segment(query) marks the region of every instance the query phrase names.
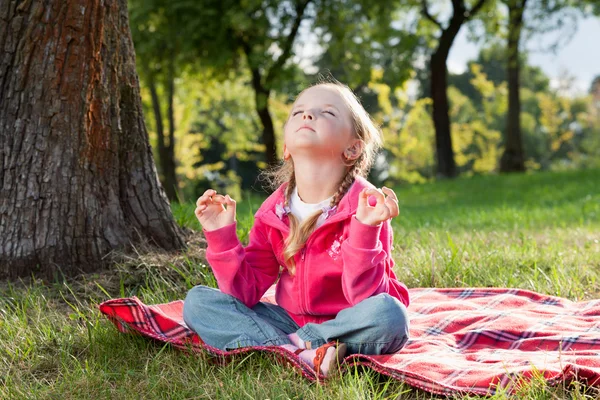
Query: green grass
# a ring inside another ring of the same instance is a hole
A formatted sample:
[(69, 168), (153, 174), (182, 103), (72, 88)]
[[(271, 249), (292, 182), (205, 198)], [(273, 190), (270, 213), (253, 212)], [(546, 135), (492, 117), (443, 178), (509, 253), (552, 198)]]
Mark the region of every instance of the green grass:
[[(263, 354), (240, 355), (235, 362), (222, 367), (203, 354), (193, 354), (136, 336), (120, 334), (97, 310), (97, 305), (108, 298), (136, 295), (149, 304), (182, 298), (188, 289), (199, 283), (214, 285), (214, 279), (204, 261), (201, 235), (195, 235), (186, 254), (140, 254), (114, 266), (112, 270), (87, 275), (65, 282), (44, 282), (36, 279), (0, 284), (0, 399), (188, 398), (309, 399), (325, 398), (394, 399), (426, 399), (432, 396), (368, 370), (352, 370), (326, 385), (311, 384), (290, 368)], [(492, 286), (518, 287), (577, 300), (600, 298), (600, 170), (522, 175), (476, 177), (412, 186), (395, 187), (400, 200), (401, 216), (394, 221), (396, 273), (410, 287), (430, 287)], [(600, 393), (575, 383), (565, 387), (549, 388), (539, 379), (525, 387), (518, 397), (539, 399), (600, 398)], [(238, 200), (238, 234), (245, 241), (255, 212), (263, 199), (257, 195)], [(193, 214), (194, 204), (173, 205), (174, 214), (179, 224), (198, 230), (199, 226)]]

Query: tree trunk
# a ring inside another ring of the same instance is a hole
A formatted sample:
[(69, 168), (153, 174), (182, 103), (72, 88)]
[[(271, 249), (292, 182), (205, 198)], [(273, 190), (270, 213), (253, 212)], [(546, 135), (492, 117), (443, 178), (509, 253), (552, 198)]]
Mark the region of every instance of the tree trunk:
[(164, 164), (164, 180), (163, 184), (168, 197), (170, 201), (178, 201), (178, 182), (176, 173), (175, 150), (175, 121), (173, 104), (175, 92), (175, 85), (174, 81), (175, 77), (173, 62), (169, 63), (167, 87), (168, 105), (167, 112), (169, 129), (168, 130), (168, 145), (166, 153), (167, 157)]
[(508, 99), (508, 109), (506, 130), (505, 137), (505, 149), (500, 161), (500, 172), (521, 172), (525, 171), (524, 157), (520, 121), (521, 104), (520, 106), (520, 75), (519, 44), (523, 21), (523, 15), (525, 8), (526, 0), (509, 0), (507, 3), (509, 10), (509, 29), (507, 45), (507, 49), (508, 55), (507, 59)]
[(174, 142), (174, 120), (172, 106), (172, 96), (174, 92), (174, 88), (170, 87), (168, 91), (169, 100), (168, 101), (169, 106), (168, 110), (169, 118), (169, 130), (167, 135), (168, 143), (165, 139), (163, 120), (159, 96), (157, 90), (155, 77), (152, 73), (148, 73), (148, 86), (150, 91), (152, 106), (156, 127), (158, 152), (160, 171), (162, 175), (162, 183), (166, 193), (170, 201), (174, 201), (178, 200), (177, 191), (177, 181), (175, 165), (174, 145), (170, 145)]
[(432, 99), (433, 107), (433, 120), (435, 128), (436, 138), (437, 173), (437, 177), (454, 178), (457, 174), (452, 145), (451, 128), (449, 114), (449, 105), (447, 91), (447, 59), (452, 45), (461, 27), (465, 20), (465, 13), (464, 4), (455, 4), (454, 13), (447, 28), (442, 30), (437, 47), (430, 60), (430, 76), (431, 82), (430, 95)]
[(447, 71), (445, 58), (436, 51), (431, 58), (430, 65), (431, 91), (433, 119), (435, 130), (436, 146), (437, 168), (437, 176), (443, 178), (451, 178), (456, 176), (457, 174), (452, 145), (451, 128), (449, 114), (449, 104), (447, 94)]
[(278, 163), (276, 147), (276, 142), (273, 122), (268, 107), (268, 101), (270, 94), (270, 90), (264, 87), (261, 82), (260, 72), (256, 68), (252, 68), (252, 83), (255, 94), (255, 100), (257, 112), (263, 127), (263, 133), (262, 137), (265, 148), (266, 161), (269, 166), (274, 166)]
[(185, 246), (181, 230), (173, 220), (168, 202), (158, 180), (143, 118), (135, 62), (135, 56), (129, 28), (126, 0), (107, 0), (31, 1), (5, 0), (0, 3), (0, 149), (0, 278), (23, 276), (33, 273), (51, 277), (58, 272), (69, 275), (104, 267), (107, 253), (147, 240), (165, 249), (179, 249)]

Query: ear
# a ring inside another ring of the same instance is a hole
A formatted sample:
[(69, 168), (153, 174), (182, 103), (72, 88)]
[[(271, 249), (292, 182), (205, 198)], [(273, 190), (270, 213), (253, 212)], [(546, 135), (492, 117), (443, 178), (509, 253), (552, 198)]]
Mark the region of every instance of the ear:
[(359, 139), (355, 139), (351, 144), (349, 147), (348, 146), (344, 152), (344, 154), (345, 158), (349, 160), (355, 160), (360, 157), (362, 153), (364, 145), (362, 141)]
[(283, 159), (287, 161), (291, 156), (291, 155), (288, 150), (284, 142), (283, 149)]

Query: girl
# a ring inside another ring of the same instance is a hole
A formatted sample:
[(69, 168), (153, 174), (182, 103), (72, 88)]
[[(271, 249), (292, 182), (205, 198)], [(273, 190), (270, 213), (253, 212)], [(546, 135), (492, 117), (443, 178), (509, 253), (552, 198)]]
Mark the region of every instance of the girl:
[[(326, 375), (333, 371), (346, 352), (376, 355), (393, 353), (401, 349), (408, 337), (408, 324), (406, 311), (409, 301), (407, 288), (397, 280), (393, 271), (391, 219), (399, 214), (397, 197), (390, 188), (377, 189), (364, 179), (381, 144), (381, 133), (349, 88), (338, 83), (323, 83), (304, 90), (296, 100), (284, 128), (284, 163), (274, 174), (278, 188), (258, 209), (249, 237), (249, 244), (244, 249), (236, 235), (236, 201), (209, 188), (198, 200), (195, 213), (202, 226), (208, 245), (206, 257), (213, 270), (220, 290), (198, 285), (189, 291), (184, 303), (183, 320), (209, 345), (224, 350), (248, 346), (281, 346), (297, 354), (319, 373)], [(278, 279), (275, 305), (259, 301), (266, 291)]]

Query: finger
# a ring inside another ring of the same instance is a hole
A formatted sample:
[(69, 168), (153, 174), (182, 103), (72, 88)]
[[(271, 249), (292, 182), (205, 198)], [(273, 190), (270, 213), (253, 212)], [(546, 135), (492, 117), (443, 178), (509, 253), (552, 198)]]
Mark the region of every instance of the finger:
[(388, 218), (393, 218), (399, 215), (399, 209), (398, 202), (389, 196), (387, 199), (386, 197), (386, 203), (385, 203), (388, 209), (389, 209), (390, 215)]
[(383, 205), (385, 206), (381, 207), (380, 215), (381, 217), (380, 222), (383, 222), (391, 218), (391, 211), (387, 205)]
[(217, 203), (221, 203), (221, 204), (225, 203), (225, 196), (220, 194), (216, 194), (212, 196), (212, 201)]
[(385, 196), (381, 190), (379, 189), (369, 189), (368, 192), (369, 195), (371, 195), (376, 198), (377, 202), (377, 205), (384, 204), (385, 202)]
[(233, 199), (228, 195), (225, 196), (225, 201), (228, 206), (236, 206), (236, 201)]
[(367, 195), (368, 189), (365, 188), (361, 190), (360, 194), (359, 192), (358, 207), (366, 207), (368, 203), (367, 204), (368, 198), (368, 193)]
[(383, 193), (385, 193), (388, 197), (392, 199), (396, 202), (398, 202), (398, 199), (395, 193), (392, 189), (389, 188), (384, 186), (382, 189)]
[(225, 198), (227, 206), (227, 211), (232, 213), (235, 217), (236, 209), (236, 201), (232, 199), (229, 195), (226, 195)]
[(209, 189), (205, 191), (202, 196), (199, 197), (196, 203), (197, 206), (201, 204), (203, 204), (207, 203), (214, 194), (216, 194), (216, 191), (212, 189)]
[(386, 187), (382, 187), (382, 191), (387, 195), (385, 204), (389, 208), (390, 212), (390, 217), (393, 218), (399, 215), (399, 206), (397, 196), (396, 196), (394, 191)]
[(210, 202), (210, 197), (208, 196), (204, 196), (199, 197), (196, 203), (197, 206), (200, 206), (205, 205)]

